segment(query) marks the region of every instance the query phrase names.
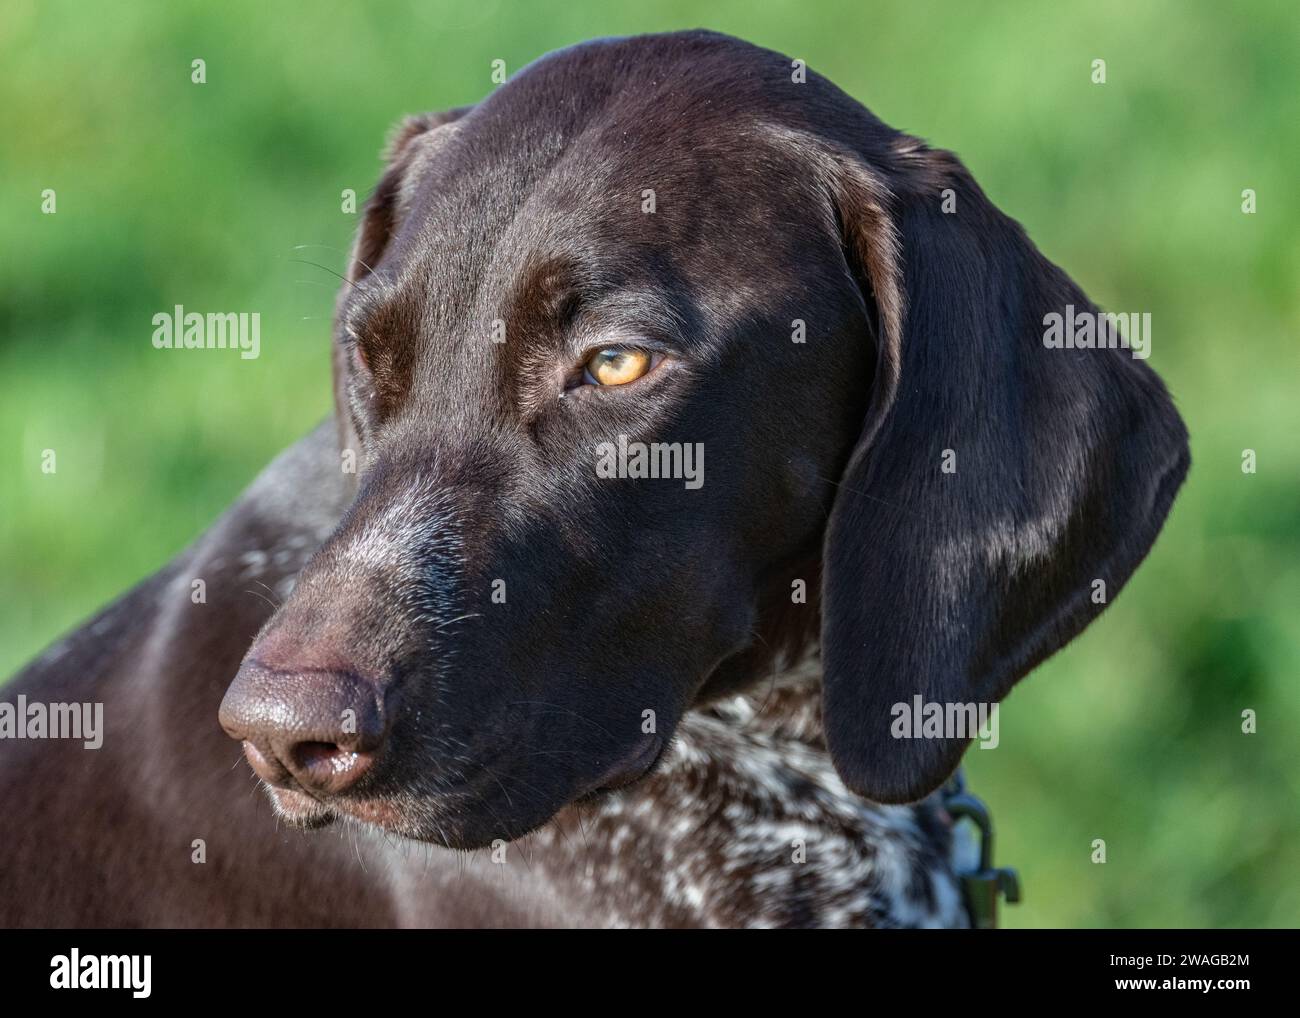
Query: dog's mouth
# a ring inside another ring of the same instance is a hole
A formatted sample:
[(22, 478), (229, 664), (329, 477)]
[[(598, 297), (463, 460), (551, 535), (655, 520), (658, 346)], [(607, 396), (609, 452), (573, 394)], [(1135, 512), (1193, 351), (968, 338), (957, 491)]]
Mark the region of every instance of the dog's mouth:
[(409, 823), (398, 806), (384, 798), (353, 798), (341, 797), (323, 801), (299, 790), (266, 786), (278, 817), (292, 827), (304, 830), (314, 830), (326, 827), (342, 818), (350, 818), (393, 833), (410, 834)]
[[(301, 789), (264, 783), (279, 819), (291, 827), (302, 830), (318, 830), (344, 818), (352, 819), (388, 832), (424, 840), (446, 841), (446, 832), (482, 819), (474, 816), (456, 814), (462, 810), (449, 804), (441, 809), (446, 826), (436, 833), (412, 830), (412, 819), (396, 801), (383, 796), (334, 796), (319, 798)], [(620, 758), (583, 786), (568, 802), (588, 802), (605, 794), (629, 787), (649, 775), (661, 761), (668, 743), (658, 736), (650, 736), (634, 750)], [(520, 835), (515, 832), (501, 831), (499, 835), (509, 840)]]
[(306, 830), (318, 829), (327, 826), (339, 816), (333, 809), (317, 799), (301, 791), (265, 785), (278, 817), (293, 827)]

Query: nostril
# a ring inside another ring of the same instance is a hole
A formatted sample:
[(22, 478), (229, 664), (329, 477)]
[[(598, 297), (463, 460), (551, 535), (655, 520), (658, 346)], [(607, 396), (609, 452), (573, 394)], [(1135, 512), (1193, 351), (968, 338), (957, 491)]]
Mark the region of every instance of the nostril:
[(289, 747), (290, 769), (299, 780), (314, 790), (334, 793), (341, 792), (356, 784), (373, 765), (376, 754), (371, 751), (359, 751), (328, 742), (304, 741)]
[(258, 777), (272, 785), (284, 785), (290, 777), (286, 769), (271, 751), (263, 749), (250, 740), (244, 740), (242, 746), (246, 760)]

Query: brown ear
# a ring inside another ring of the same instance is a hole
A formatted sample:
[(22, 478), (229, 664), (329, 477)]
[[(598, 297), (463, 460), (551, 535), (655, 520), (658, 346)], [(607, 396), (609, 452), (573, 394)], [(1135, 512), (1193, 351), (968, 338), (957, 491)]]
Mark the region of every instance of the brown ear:
[[(418, 174), (418, 164), (427, 151), (425, 144), (437, 128), (453, 123), (471, 110), (471, 105), (446, 111), (406, 117), (396, 125), (384, 150), (386, 170), (364, 207), (360, 228), (354, 242), (345, 279), (345, 285), (339, 299), (340, 306), (348, 288), (378, 269), (391, 238), (398, 228), (409, 200), (406, 190)], [(335, 413), (341, 450), (350, 450), (359, 455), (359, 443), (346, 392), (347, 370), (344, 348), (337, 342), (333, 345), (332, 366)]]
[[(850, 153), (829, 155), (825, 173), (842, 228), (846, 260), (878, 311), (877, 366), (867, 418), (838, 490), (825, 535), (822, 638), (825, 726), (833, 761), (847, 785), (878, 802), (907, 802), (931, 792), (956, 769), (970, 737), (895, 738), (898, 704), (995, 704), (1025, 674), (1081, 631), (1113, 598), (1152, 545), (1189, 465), (1186, 431), (1159, 377), (1127, 349), (1059, 349), (1045, 345), (1046, 315), (1097, 310), (1071, 280), (1038, 252), (1017, 224), (997, 211), (954, 156), (921, 148), (907, 153), (887, 177)], [(1104, 582), (1104, 602), (1094, 598), (1096, 580)]]

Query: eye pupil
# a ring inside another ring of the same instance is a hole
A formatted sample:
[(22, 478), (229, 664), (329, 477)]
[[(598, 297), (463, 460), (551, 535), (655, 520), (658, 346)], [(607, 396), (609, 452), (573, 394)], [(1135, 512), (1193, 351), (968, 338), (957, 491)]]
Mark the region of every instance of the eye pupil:
[(626, 348), (613, 347), (600, 350), (587, 361), (586, 370), (595, 384), (611, 386), (627, 384), (646, 374), (649, 369), (651, 361), (650, 355), (645, 351)]

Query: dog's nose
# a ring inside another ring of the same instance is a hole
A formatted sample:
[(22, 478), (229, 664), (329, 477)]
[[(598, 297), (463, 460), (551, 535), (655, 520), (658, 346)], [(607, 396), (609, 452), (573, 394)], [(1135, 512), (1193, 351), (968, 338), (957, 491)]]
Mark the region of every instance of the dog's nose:
[(244, 743), (245, 755), (256, 773), (269, 783), (283, 788), (298, 785), (311, 792), (334, 794), (353, 788), (374, 765), (382, 750), (385, 733), (381, 694), (375, 685), (346, 670), (281, 670), (252, 659), (244, 663), (225, 695), (219, 711), (220, 724), (231, 737)]

